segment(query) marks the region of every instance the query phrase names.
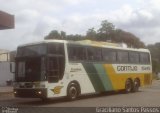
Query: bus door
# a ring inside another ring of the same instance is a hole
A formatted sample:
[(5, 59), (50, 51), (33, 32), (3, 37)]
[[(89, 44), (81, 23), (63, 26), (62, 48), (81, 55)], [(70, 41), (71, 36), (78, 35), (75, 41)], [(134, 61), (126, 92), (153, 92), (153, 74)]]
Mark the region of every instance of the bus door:
[(62, 78), (64, 65), (64, 60), (62, 56), (51, 56), (53, 57), (48, 57), (48, 67), (47, 65), (48, 69), (47, 67), (48, 73), (48, 81), (49, 83), (53, 83), (57, 82)]

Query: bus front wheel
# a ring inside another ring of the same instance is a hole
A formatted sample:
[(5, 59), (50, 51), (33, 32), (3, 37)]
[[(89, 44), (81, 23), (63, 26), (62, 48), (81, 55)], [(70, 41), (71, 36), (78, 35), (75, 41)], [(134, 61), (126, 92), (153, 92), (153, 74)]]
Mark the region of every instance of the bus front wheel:
[(70, 84), (67, 91), (67, 96), (69, 100), (75, 100), (77, 98), (79, 93), (78, 92), (78, 88), (76, 84)]

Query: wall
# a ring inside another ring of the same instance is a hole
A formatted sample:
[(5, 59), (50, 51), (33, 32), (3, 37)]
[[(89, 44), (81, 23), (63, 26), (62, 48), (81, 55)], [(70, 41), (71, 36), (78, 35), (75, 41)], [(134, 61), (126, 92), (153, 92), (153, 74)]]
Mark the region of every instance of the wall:
[(14, 74), (12, 73), (10, 73), (10, 62), (0, 62), (0, 86), (2, 86), (6, 85), (6, 81), (9, 80), (13, 80), (14, 76)]
[(16, 53), (15, 51), (10, 52), (6, 50), (0, 50), (0, 86), (2, 86), (6, 85), (6, 81), (8, 80), (12, 80), (13, 82), (14, 74), (10, 72), (10, 62), (14, 62), (14, 58)]

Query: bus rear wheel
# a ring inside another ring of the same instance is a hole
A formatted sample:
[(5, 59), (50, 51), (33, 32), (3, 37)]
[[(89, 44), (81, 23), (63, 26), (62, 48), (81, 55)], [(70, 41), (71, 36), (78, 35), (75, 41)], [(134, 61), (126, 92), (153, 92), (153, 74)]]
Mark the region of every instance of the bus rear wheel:
[(125, 84), (125, 93), (130, 93), (131, 92), (133, 87), (132, 88), (133, 84), (132, 86), (132, 80), (128, 79), (127, 80)]
[(134, 81), (133, 88), (133, 92), (138, 92), (139, 91), (140, 83), (139, 79), (135, 79)]
[(69, 86), (67, 92), (67, 98), (70, 100), (75, 100), (78, 96), (79, 95), (78, 91), (79, 93), (78, 88), (76, 84), (72, 84), (70, 85)]

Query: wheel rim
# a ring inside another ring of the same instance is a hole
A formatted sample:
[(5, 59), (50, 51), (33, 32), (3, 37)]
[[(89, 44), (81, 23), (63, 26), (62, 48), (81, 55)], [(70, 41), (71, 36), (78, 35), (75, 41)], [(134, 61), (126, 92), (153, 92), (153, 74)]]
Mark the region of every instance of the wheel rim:
[(69, 94), (72, 99), (75, 99), (77, 96), (77, 89), (73, 86), (72, 86), (69, 91)]
[(126, 86), (126, 91), (129, 92), (131, 91), (132, 87), (130, 81), (127, 81)]
[(134, 84), (135, 91), (138, 91), (139, 87), (139, 85), (138, 81), (135, 81)]

